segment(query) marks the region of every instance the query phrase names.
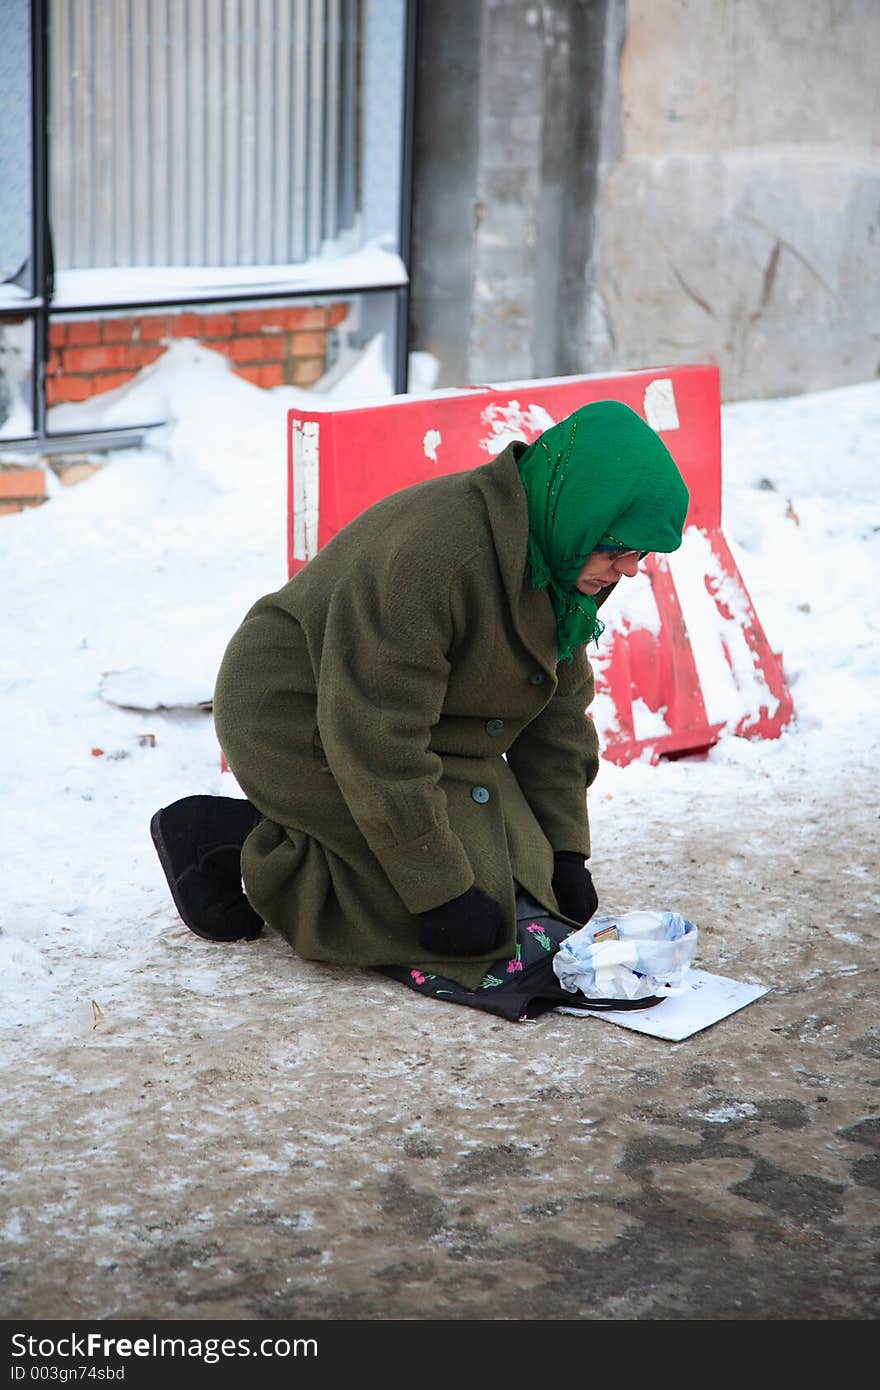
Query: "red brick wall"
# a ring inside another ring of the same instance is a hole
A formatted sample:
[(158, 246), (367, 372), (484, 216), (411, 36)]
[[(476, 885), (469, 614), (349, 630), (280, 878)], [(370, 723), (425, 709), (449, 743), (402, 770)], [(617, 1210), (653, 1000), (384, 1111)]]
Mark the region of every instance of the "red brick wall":
[(0, 516), (19, 511), (28, 506), (35, 506), (46, 500), (46, 479), (44, 470), (39, 468), (31, 468), (0, 464)]
[(81, 401), (130, 381), (141, 368), (155, 361), (176, 338), (193, 338), (230, 358), (237, 374), (262, 387), (290, 384), (305, 387), (314, 383), (326, 370), (328, 332), (346, 319), (348, 304), (337, 303), (323, 306), (298, 306), (159, 313), (96, 319), (54, 319), (49, 328), (50, 351), (46, 369), (46, 398), (49, 406), (63, 402)]

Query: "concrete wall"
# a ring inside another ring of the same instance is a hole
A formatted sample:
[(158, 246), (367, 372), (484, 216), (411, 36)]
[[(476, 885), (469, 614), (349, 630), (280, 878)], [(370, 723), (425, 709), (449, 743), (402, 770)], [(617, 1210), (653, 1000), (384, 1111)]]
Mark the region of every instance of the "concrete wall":
[(586, 4), (581, 0), (433, 0), (420, 6), (417, 84), (412, 317), (413, 346), (434, 352), (441, 361), (440, 385), (577, 372), (587, 331), (584, 280), (592, 240), (591, 217), (599, 135), (596, 91), (601, 79), (605, 0)]
[(413, 346), (433, 351), (441, 360), (441, 385), (716, 359), (726, 398), (783, 394), (868, 379), (880, 364), (880, 106), (876, 73), (880, 41), (880, 4), (875, 0), (433, 0), (420, 6), (412, 320)]
[(607, 110), (593, 259), (587, 288), (591, 310), (583, 357), (592, 369), (685, 361), (712, 355), (720, 364), (727, 399), (792, 393), (868, 379), (880, 364), (880, 4), (867, 0), (628, 0), (620, 69), (619, 121)]

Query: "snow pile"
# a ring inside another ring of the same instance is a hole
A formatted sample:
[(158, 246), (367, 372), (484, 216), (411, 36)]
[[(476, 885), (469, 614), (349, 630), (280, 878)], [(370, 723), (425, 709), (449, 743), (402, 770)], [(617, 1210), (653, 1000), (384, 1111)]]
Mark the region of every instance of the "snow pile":
[(820, 726), (836, 738), (842, 725), (852, 725), (857, 745), (866, 747), (877, 718), (880, 668), (880, 616), (875, 598), (880, 570), (880, 498), (876, 465), (880, 452), (880, 383), (873, 383), (776, 401), (738, 403), (723, 410), (724, 528), (772, 646), (784, 653), (786, 674), (796, 702), (801, 731)]
[[(91, 999), (135, 1007), (135, 978), (162, 949), (175, 914), (146, 829), (154, 809), (185, 794), (228, 792), (209, 715), (196, 709), (168, 709), (209, 697), (224, 646), (254, 599), (285, 581), (286, 410), (316, 398), (286, 387), (266, 392), (232, 375), (224, 358), (183, 341), (129, 385), (90, 405), (90, 425), (133, 418), (166, 420), (141, 449), (117, 453), (89, 483), (66, 489), (52, 479), (50, 504), (0, 521), (2, 755), (0, 790), (5, 810), (3, 903), (0, 909), (0, 1022), (80, 1035), (92, 1025)], [(738, 404), (724, 408), (725, 531), (772, 646), (783, 651), (798, 722), (775, 744), (726, 739), (704, 761), (603, 768), (594, 795), (594, 844), (603, 844), (602, 799), (662, 796), (688, 811), (691, 827), (718, 822), (718, 795), (765, 774), (835, 786), (876, 758), (876, 711), (880, 704), (880, 652), (877, 603), (880, 515), (874, 478), (880, 447), (880, 382), (802, 398)], [(391, 393), (375, 351), (360, 364), (357, 394), (368, 398)], [(351, 382), (324, 383), (324, 401), (349, 398)], [(80, 407), (65, 407), (64, 428), (83, 418)], [(138, 701), (137, 667), (144, 672), (140, 711), (120, 707)], [(637, 838), (636, 824), (620, 831)]]

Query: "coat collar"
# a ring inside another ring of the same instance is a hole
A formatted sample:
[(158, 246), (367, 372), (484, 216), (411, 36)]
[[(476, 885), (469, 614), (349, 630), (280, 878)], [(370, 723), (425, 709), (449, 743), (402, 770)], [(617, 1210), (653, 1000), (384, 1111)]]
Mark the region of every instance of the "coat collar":
[(527, 446), (522, 442), (513, 440), (493, 462), (476, 467), (469, 476), (481, 494), (485, 505), (497, 558), (515, 630), (525, 647), (546, 672), (555, 679), (558, 653), (555, 621), (547, 591), (533, 589), (526, 579), (526, 551), (528, 532), (528, 515), (526, 497), (517, 468), (517, 460)]

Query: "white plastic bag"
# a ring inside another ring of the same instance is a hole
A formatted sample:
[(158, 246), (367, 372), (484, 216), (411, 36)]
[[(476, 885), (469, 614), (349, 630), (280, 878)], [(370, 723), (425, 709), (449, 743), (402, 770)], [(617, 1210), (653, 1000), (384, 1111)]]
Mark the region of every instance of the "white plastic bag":
[(580, 991), (589, 998), (630, 1000), (681, 993), (687, 987), (682, 983), (695, 954), (698, 936), (696, 925), (674, 912), (645, 910), (615, 916), (599, 916), (564, 940), (552, 961), (554, 971), (564, 989), (571, 992)]

